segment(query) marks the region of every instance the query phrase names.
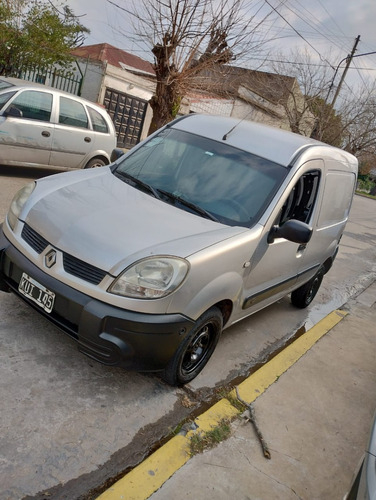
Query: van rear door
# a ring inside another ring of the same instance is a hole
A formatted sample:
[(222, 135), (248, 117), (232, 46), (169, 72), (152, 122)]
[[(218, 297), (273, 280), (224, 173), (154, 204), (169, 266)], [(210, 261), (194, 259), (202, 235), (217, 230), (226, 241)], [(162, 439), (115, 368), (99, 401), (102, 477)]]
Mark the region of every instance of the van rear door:
[(67, 168), (79, 168), (85, 165), (90, 152), (95, 149), (95, 132), (89, 128), (89, 120), (85, 108), (81, 102), (64, 96), (59, 97), (58, 115), (52, 147), (50, 162), (51, 166), (55, 166)]

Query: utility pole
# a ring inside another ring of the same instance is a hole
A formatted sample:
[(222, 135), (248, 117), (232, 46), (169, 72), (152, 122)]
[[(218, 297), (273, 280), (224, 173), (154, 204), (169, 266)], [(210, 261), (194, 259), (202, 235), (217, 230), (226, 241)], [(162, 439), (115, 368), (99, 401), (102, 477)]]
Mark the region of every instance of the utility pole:
[(358, 44), (360, 40), (360, 35), (358, 35), (356, 39), (352, 50), (350, 54), (347, 56), (346, 61), (346, 66), (339, 83), (337, 87), (336, 91), (331, 104), (333, 108), (335, 103), (335, 102), (338, 96), (339, 92), (344, 80), (347, 73), (349, 67), (353, 58)]

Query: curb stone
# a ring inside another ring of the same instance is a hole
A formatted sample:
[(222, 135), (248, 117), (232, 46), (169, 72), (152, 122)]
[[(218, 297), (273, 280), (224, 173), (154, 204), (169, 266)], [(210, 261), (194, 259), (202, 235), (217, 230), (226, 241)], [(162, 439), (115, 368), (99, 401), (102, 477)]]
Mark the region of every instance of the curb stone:
[[(195, 419), (190, 429), (175, 436), (131, 471), (100, 495), (96, 500), (146, 500), (156, 491), (178, 470), (190, 460), (190, 441), (193, 435), (205, 433), (219, 426), (224, 420), (231, 421), (241, 414), (240, 410), (234, 407), (227, 398), (223, 398)], [(349, 313), (338, 309), (329, 314), (291, 344), (242, 382), (229, 394), (237, 400), (237, 394), (246, 404), (251, 404), (275, 382), (284, 373), (300, 359), (305, 353)]]

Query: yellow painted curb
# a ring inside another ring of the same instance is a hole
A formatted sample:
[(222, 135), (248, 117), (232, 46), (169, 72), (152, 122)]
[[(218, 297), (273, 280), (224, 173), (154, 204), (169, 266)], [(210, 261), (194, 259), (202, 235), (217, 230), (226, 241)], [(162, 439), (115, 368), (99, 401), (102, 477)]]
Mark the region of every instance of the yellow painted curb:
[[(188, 431), (186, 435), (177, 435), (171, 439), (164, 445), (111, 487), (99, 496), (97, 500), (146, 500), (166, 482), (171, 476), (190, 459), (190, 439), (195, 434), (208, 432), (219, 425), (224, 420), (231, 420), (240, 412), (226, 399), (222, 399), (194, 420), (193, 429)], [(259, 396), (310, 349), (314, 344), (344, 318), (349, 313), (339, 310), (335, 310), (287, 347), (238, 386), (239, 397), (250, 405)], [(232, 394), (236, 397), (235, 390)]]
[(100, 500), (112, 500), (116, 499), (120, 500), (145, 500), (154, 492), (160, 488), (173, 474), (189, 460), (189, 441), (184, 435), (178, 435), (174, 437), (129, 473), (117, 482), (99, 497)]
[(219, 401), (206, 411), (195, 419), (194, 424), (198, 427), (194, 431), (190, 431), (191, 434), (199, 432), (207, 432), (211, 430), (215, 427), (219, 425), (223, 420), (231, 420), (240, 413), (227, 399), (222, 399)]

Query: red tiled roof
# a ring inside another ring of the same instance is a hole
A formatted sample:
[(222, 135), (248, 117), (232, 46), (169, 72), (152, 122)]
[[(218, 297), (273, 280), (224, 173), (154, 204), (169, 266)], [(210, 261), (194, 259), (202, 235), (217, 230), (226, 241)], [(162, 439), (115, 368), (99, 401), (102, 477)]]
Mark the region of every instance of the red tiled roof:
[(90, 45), (77, 48), (72, 51), (72, 55), (78, 57), (89, 58), (93, 60), (105, 61), (114, 66), (136, 72), (146, 73), (150, 75), (155, 75), (155, 73), (151, 63), (123, 50), (106, 43)]

